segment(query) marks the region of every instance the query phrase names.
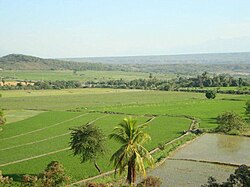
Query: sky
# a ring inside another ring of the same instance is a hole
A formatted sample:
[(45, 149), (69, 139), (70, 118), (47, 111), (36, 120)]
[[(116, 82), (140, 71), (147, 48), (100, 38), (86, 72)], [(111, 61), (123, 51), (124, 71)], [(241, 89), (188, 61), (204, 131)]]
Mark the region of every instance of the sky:
[(250, 0), (0, 0), (0, 56), (14, 53), (32, 55), (41, 57), (60, 58), (102, 56), (128, 56), (203, 53), (243, 52), (250, 51)]

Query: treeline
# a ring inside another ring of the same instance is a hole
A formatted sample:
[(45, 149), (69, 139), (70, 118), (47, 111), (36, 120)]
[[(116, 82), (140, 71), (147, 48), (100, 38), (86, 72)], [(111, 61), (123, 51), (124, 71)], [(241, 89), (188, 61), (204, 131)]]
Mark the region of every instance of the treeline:
[(141, 89), (166, 90), (166, 91), (179, 89), (180, 88), (190, 88), (197, 87), (201, 88), (206, 87), (222, 87), (249, 86), (250, 84), (247, 80), (242, 80), (244, 79), (240, 78), (237, 79), (227, 75), (215, 75), (211, 77), (206, 72), (193, 78), (179, 77), (175, 79), (169, 80), (163, 80), (154, 78), (144, 79), (139, 79), (128, 81), (122, 79), (118, 80), (112, 80), (99, 82), (91, 81), (86, 82), (85, 84), (90, 87), (111, 88), (120, 88)]
[[(234, 78), (228, 75), (216, 75), (210, 76), (205, 72), (195, 77), (188, 78), (184, 77), (179, 77), (174, 79), (168, 80), (163, 80), (155, 78), (154, 79), (151, 73), (150, 76), (152, 78), (145, 79), (125, 80), (121, 79), (117, 80), (99, 81), (89, 81), (85, 82), (73, 81), (39, 81), (34, 83), (33, 85), (29, 84), (25, 85), (21, 84), (17, 84), (16, 86), (9, 86), (5, 85), (0, 87), (0, 89), (4, 90), (19, 89), (58, 89), (81, 88), (104, 88), (127, 89), (140, 89), (149, 90), (180, 91), (203, 92), (207, 90), (202, 88), (207, 87), (234, 87), (249, 86), (250, 84), (248, 81), (241, 78)], [(249, 90), (244, 90), (238, 89), (237, 91), (231, 90), (216, 90), (220, 93), (243, 94), (249, 94)]]
[(209, 76), (207, 72), (205, 72), (196, 77), (192, 78), (179, 77), (176, 81), (175, 83), (181, 87), (221, 87), (240, 86), (249, 86), (249, 82), (240, 78), (237, 79), (225, 74), (216, 75), (212, 76)]
[(77, 81), (38, 81), (33, 84), (28, 84), (30, 83), (25, 84), (25, 85), (21, 83), (17, 83), (16, 86), (5, 85), (1, 86), (0, 87), (1, 90), (37, 90), (54, 89), (64, 89), (77, 88), (81, 88), (83, 87), (81, 82)]

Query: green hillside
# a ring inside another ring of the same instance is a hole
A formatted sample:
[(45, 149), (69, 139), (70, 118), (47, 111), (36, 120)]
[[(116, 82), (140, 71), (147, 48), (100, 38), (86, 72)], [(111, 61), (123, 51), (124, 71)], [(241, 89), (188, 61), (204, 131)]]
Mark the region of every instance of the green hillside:
[(66, 61), (53, 59), (45, 59), (37, 57), (24, 55), (20, 54), (9, 54), (11, 55), (4, 56), (0, 58), (0, 68), (4, 70), (118, 70), (119, 68), (115, 66), (100, 64), (102, 63), (82, 63)]

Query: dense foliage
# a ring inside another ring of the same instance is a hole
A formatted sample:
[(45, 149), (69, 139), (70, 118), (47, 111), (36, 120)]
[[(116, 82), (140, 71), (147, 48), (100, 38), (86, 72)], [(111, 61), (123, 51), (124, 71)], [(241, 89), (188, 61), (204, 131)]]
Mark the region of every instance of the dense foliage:
[(219, 125), (216, 129), (216, 131), (221, 132), (227, 133), (230, 134), (239, 134), (245, 127), (245, 123), (241, 116), (233, 112), (226, 112), (222, 114), (220, 114), (217, 118), (217, 122)]
[(207, 90), (205, 96), (209, 99), (215, 99), (216, 95), (216, 91), (214, 90)]
[(138, 184), (137, 183), (137, 187), (160, 187), (162, 183), (160, 179), (161, 178), (150, 176), (148, 176), (148, 177)]
[(97, 157), (101, 154), (104, 154), (105, 150), (105, 145), (104, 147), (105, 140), (105, 136), (102, 130), (91, 123), (87, 124), (74, 129), (72, 129), (71, 136), (70, 147), (71, 145), (71, 150), (73, 150), (75, 156), (80, 155), (82, 163), (88, 161), (94, 161), (94, 164), (99, 173), (101, 173), (101, 171), (96, 162)]
[(231, 174), (227, 180), (227, 181), (222, 183), (218, 183), (216, 179), (212, 177), (211, 176), (208, 180), (208, 183), (204, 185), (201, 186), (204, 187), (231, 187), (235, 186), (242, 187), (249, 187), (250, 185), (250, 168), (245, 165), (241, 165), (235, 170), (234, 174)]
[(26, 187), (61, 187), (66, 186), (69, 182), (69, 177), (65, 174), (65, 170), (62, 164), (61, 164), (57, 161), (51, 161), (47, 166), (43, 173), (42, 173), (38, 175), (24, 175), (21, 183), (14, 182), (12, 178), (2, 176), (2, 172), (0, 170), (0, 186), (8, 187), (9, 186), (15, 187), (19, 186)]

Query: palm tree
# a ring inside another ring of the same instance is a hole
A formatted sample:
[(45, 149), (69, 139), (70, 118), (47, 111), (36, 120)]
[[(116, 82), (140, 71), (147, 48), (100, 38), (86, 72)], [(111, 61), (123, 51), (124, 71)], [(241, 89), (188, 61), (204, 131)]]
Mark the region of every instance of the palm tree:
[(96, 160), (101, 153), (102, 155), (105, 151), (105, 145), (104, 147), (105, 140), (105, 136), (100, 128), (96, 127), (95, 125), (91, 123), (87, 123), (87, 124), (74, 129), (70, 129), (72, 130), (71, 135), (71, 139), (70, 146), (74, 153), (74, 156), (79, 155), (81, 156), (81, 163), (88, 161), (93, 161), (94, 163), (95, 168), (97, 169), (100, 174), (102, 172), (97, 164)]
[(126, 118), (116, 127), (114, 129), (112, 134), (110, 134), (110, 138), (112, 138), (122, 144), (120, 148), (112, 155), (111, 160), (114, 164), (115, 168), (115, 173), (116, 175), (118, 168), (121, 175), (124, 172), (127, 166), (127, 181), (130, 185), (136, 181), (136, 172), (142, 173), (146, 176), (145, 166), (144, 165), (144, 161), (147, 161), (150, 166), (153, 166), (154, 161), (152, 157), (148, 151), (143, 145), (143, 144), (151, 139), (149, 135), (141, 130), (145, 128), (146, 124), (138, 125), (136, 119), (129, 117), (131, 118)]

